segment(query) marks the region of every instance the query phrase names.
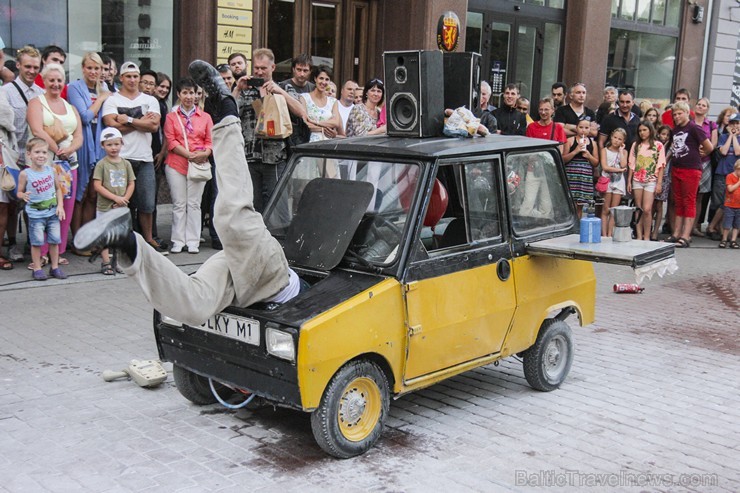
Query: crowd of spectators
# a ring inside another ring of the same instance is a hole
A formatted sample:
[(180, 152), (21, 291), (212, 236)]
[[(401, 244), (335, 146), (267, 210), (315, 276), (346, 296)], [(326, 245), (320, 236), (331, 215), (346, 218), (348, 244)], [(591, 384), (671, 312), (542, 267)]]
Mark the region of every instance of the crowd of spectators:
[(736, 161), (734, 130), (739, 123), (738, 110), (730, 105), (722, 109), (716, 122), (709, 119), (710, 101), (702, 96), (690, 107), (691, 93), (683, 88), (676, 91), (672, 104), (662, 109), (645, 99), (638, 105), (631, 90), (606, 87), (603, 91), (603, 100), (595, 112), (585, 105), (587, 90), (583, 83), (574, 83), (570, 87), (559, 81), (551, 86), (551, 94), (541, 99), (537, 107), (540, 119), (529, 123), (528, 100), (520, 97), (517, 86), (511, 83), (504, 88), (499, 109), (491, 106), (488, 85), (482, 87), (481, 106), (476, 113), (482, 123), (492, 116), (494, 120), (485, 124), (489, 129), (498, 133), (543, 138), (560, 142), (570, 188), (580, 216), (585, 205), (594, 200), (601, 208), (603, 234), (609, 237), (612, 223), (609, 208), (629, 201), (642, 210), (641, 219), (634, 229), (636, 238), (657, 241), (663, 233), (663, 240), (684, 248), (691, 246), (692, 237), (708, 237), (719, 242), (721, 248), (738, 248), (737, 242), (728, 237), (740, 224), (735, 218), (722, 220), (733, 201), (728, 183), (733, 180), (733, 168)]
[[(133, 174), (130, 200), (111, 200), (110, 207), (130, 207), (136, 227), (146, 241), (160, 253), (199, 253), (203, 226), (208, 227), (212, 248), (221, 249), (217, 231), (212, 227), (213, 205), (218, 192), (216, 181), (193, 180), (188, 173), (190, 163), (217, 165), (212, 156), (211, 130), (214, 124), (202, 89), (187, 76), (174, 84), (166, 74), (146, 69), (128, 61), (119, 65), (104, 53), (87, 52), (81, 59), (82, 78), (66, 84), (64, 67), (66, 52), (54, 45), (41, 51), (28, 45), (17, 52), (17, 76), (0, 87), (0, 141), (22, 170), (26, 165), (25, 146), (30, 137), (40, 138), (47, 144), (49, 164), (64, 190), (57, 268), (67, 264), (67, 246), (78, 229), (101, 212), (100, 190), (110, 177), (101, 177), (95, 166), (109, 156), (100, 133), (112, 128), (122, 135), (120, 155), (131, 167)], [(660, 233), (680, 247), (690, 247), (692, 236), (709, 236), (722, 246), (736, 248), (737, 215), (725, 203), (734, 204), (732, 194), (740, 121), (736, 107), (723, 108), (716, 122), (709, 119), (710, 101), (701, 97), (690, 107), (691, 94), (679, 88), (670, 107), (660, 109), (646, 100), (638, 104), (632, 91), (605, 87), (602, 102), (596, 110), (586, 107), (586, 85), (553, 83), (550, 94), (531, 105), (515, 84), (507, 84), (499, 96), (500, 107), (493, 106), (490, 85), (482, 82), (480, 104), (473, 112), (490, 132), (559, 141), (567, 178), (579, 215), (589, 201), (600, 202), (605, 236), (611, 234), (610, 208), (631, 199), (644, 213), (634, 232), (639, 239), (657, 240)], [(285, 168), (292, 147), (305, 142), (386, 133), (385, 87), (381, 79), (334, 81), (329, 67), (313, 65), (310, 57), (302, 53), (291, 61), (291, 77), (281, 82), (274, 81), (275, 58), (271, 49), (254, 49), (251, 60), (237, 52), (216, 69), (237, 101), (257, 211), (262, 211)], [(284, 96), (294, 129), (289, 139), (262, 139), (255, 131), (258, 115), (253, 104), (269, 94)], [(0, 234), (9, 250), (0, 257), (0, 269), (7, 270), (25, 258), (17, 237), (19, 218), (23, 218), (17, 192), (0, 192)], [(172, 235), (167, 241), (158, 236), (156, 215), (158, 192), (166, 181), (173, 204)], [(49, 259), (47, 245), (41, 247), (39, 263), (32, 262), (28, 267), (36, 273)], [(107, 255), (100, 266), (103, 274), (116, 274)], [(129, 181), (119, 183), (121, 196), (125, 195)], [(90, 256), (96, 252), (71, 250), (75, 255)], [(168, 103), (173, 88), (176, 103), (170, 110)]]

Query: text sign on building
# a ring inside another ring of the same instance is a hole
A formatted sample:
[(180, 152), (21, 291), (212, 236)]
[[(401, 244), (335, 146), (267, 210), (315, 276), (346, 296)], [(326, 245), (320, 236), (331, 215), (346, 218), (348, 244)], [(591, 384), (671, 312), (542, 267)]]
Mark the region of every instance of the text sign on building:
[(218, 7), (230, 8), (234, 9), (245, 10), (252, 10), (252, 0), (218, 0)]
[(247, 59), (251, 58), (252, 39), (253, 5), (252, 0), (218, 0), (217, 19), (217, 63), (225, 63), (230, 55), (234, 53), (243, 53)]

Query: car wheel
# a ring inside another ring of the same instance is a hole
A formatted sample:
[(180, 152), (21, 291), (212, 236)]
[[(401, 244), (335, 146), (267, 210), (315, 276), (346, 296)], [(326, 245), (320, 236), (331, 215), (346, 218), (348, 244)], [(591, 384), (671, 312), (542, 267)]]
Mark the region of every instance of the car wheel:
[[(216, 403), (217, 401), (210, 388), (208, 379), (177, 365), (173, 365), (173, 375), (176, 386), (181, 395), (193, 403), (199, 405), (204, 405)], [(224, 396), (227, 393), (221, 390), (226, 388), (222, 385), (214, 382), (214, 388), (218, 391), (220, 396)]]
[(543, 324), (534, 345), (525, 351), (523, 355), (523, 367), (526, 380), (532, 388), (541, 391), (551, 391), (557, 389), (567, 377), (572, 364), (574, 353), (574, 346), (570, 327), (563, 321), (548, 318)]
[(349, 363), (340, 369), (331, 380), (323, 395), (319, 406), (311, 415), (312, 431), (317, 442), (324, 451), (335, 457), (344, 459), (359, 455), (370, 449), (381, 435), (389, 407), (389, 386), (385, 374), (375, 363), (368, 361), (355, 361)]

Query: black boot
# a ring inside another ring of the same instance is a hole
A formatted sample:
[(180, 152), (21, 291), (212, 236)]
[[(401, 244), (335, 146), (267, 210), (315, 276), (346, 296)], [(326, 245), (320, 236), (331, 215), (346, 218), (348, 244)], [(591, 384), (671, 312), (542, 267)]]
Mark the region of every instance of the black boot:
[(107, 248), (121, 248), (129, 257), (136, 256), (136, 241), (132, 231), (132, 224), (130, 210), (125, 207), (113, 209), (104, 215), (82, 226), (74, 237), (74, 247), (79, 250), (87, 250)]
[(189, 74), (200, 87), (207, 93), (214, 123), (217, 123), (225, 117), (230, 115), (238, 117), (238, 108), (230, 90), (229, 90), (219, 72), (210, 64), (202, 60), (194, 60), (189, 66)]

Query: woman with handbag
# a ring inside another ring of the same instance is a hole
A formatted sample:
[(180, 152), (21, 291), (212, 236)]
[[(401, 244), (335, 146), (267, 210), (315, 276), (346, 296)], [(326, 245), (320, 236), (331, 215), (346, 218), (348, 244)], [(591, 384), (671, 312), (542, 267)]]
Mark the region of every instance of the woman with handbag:
[(171, 192), (173, 203), (173, 214), (171, 240), (171, 253), (181, 253), (185, 247), (190, 254), (199, 253), (201, 230), (201, 201), (205, 185), (211, 174), (209, 157), (212, 153), (212, 133), (213, 123), (210, 116), (195, 105), (197, 85), (192, 78), (184, 78), (177, 81), (176, 90), (180, 104), (167, 115), (164, 130), (168, 150), (165, 173)]
[[(5, 95), (0, 92), (0, 176), (4, 173), (10, 176), (7, 166), (15, 166), (18, 158), (16, 141), (14, 120), (15, 114)], [(4, 239), (13, 199), (10, 192), (0, 188), (0, 243)], [(13, 269), (13, 263), (0, 253), (0, 270), (9, 270)]]
[[(83, 144), (83, 136), (81, 119), (76, 109), (61, 97), (61, 93), (65, 86), (66, 76), (62, 66), (56, 63), (46, 64), (41, 73), (46, 90), (45, 94), (29, 101), (27, 115), (29, 128), (33, 135), (46, 141), (49, 146), (50, 161), (54, 161), (55, 170), (63, 181), (65, 218), (61, 223), (61, 242), (59, 248), (60, 264), (65, 266), (69, 262), (60, 256), (66, 251), (68, 233), (73, 214), (78, 180), (78, 165), (77, 152)], [(41, 251), (42, 258), (47, 258), (48, 246), (44, 245)]]
[(82, 123), (83, 143), (78, 152), (78, 181), (75, 198), (76, 202), (71, 227), (73, 236), (81, 225), (95, 218), (97, 199), (92, 182), (93, 170), (97, 162), (106, 155), (100, 143), (100, 133), (103, 128), (101, 110), (104, 102), (110, 94), (105, 84), (101, 84), (101, 75), (103, 67), (103, 62), (100, 56), (95, 52), (89, 52), (84, 55), (81, 63), (83, 78), (70, 83), (68, 87), (68, 102), (77, 109)]

